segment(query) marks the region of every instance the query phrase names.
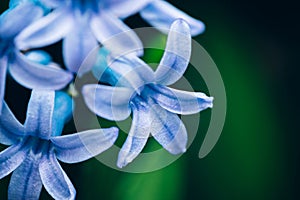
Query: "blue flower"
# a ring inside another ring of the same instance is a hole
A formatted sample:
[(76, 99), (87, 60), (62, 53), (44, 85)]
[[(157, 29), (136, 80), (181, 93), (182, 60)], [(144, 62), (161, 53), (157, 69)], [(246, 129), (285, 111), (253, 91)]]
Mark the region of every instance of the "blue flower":
[(189, 26), (184, 20), (176, 20), (172, 25), (169, 33), (165, 52), (159, 65), (155, 72), (145, 63), (137, 57), (130, 56), (117, 59), (112, 62), (104, 73), (109, 73), (114, 76), (114, 79), (109, 79), (114, 86), (98, 85), (97, 84), (85, 85), (82, 92), (87, 105), (93, 112), (102, 117), (111, 120), (125, 120), (132, 112), (133, 118), (132, 124), (127, 139), (119, 154), (117, 165), (123, 167), (133, 160), (142, 150), (145, 145), (150, 134), (168, 151), (173, 154), (185, 153), (187, 141), (187, 133), (184, 125), (177, 114), (183, 115), (197, 113), (207, 108), (211, 108), (213, 99), (200, 92), (190, 92), (173, 89), (167, 86), (173, 84), (182, 77), (188, 65), (191, 52), (191, 38)]
[(19, 48), (16, 44), (16, 39), (22, 30), (34, 21), (43, 15), (43, 9), (30, 2), (21, 3), (17, 6), (11, 8), (0, 16), (0, 115), (1, 113), (2, 103), (4, 95), (7, 69), (15, 80), (24, 86), (30, 88), (37, 88), (60, 89), (70, 82), (72, 78), (72, 74), (66, 72), (60, 69), (49, 66), (45, 67), (44, 65), (28, 60), (19, 50)]
[(90, 70), (93, 64), (93, 60), (90, 56), (90, 61), (81, 67), (83, 62), (91, 52), (94, 49), (98, 47), (98, 41), (116, 54), (121, 54), (133, 52), (137, 55), (143, 55), (142, 43), (134, 32), (118, 18), (125, 18), (139, 11), (142, 17), (151, 24), (164, 32), (168, 29), (173, 21), (178, 18), (185, 19), (189, 24), (192, 31), (192, 35), (196, 35), (204, 31), (204, 24), (200, 21), (193, 18), (164, 1), (158, 0), (92, 0), (88, 1), (70, 0), (63, 1), (57, 0), (39, 0), (49, 7), (54, 8), (54, 11), (26, 29), (18, 39), (18, 43), (23, 48), (34, 48), (49, 45), (63, 39), (63, 52), (65, 64), (70, 71), (81, 75)]
[[(63, 54), (66, 67), (72, 72), (77, 73), (83, 61), (91, 52), (91, 51), (99, 46), (98, 41), (102, 44), (111, 47), (114, 52), (135, 52), (139, 55), (141, 54), (142, 44), (137, 35), (115, 15), (110, 11), (110, 7), (103, 6), (103, 4), (112, 4), (107, 1), (90, 0), (86, 1), (68, 0), (64, 1), (52, 0), (40, 0), (46, 5), (54, 9), (52, 12), (34, 23), (25, 30), (22, 33), (18, 39), (19, 46), (23, 49), (40, 47), (55, 43), (62, 39), (63, 39)], [(79, 76), (91, 69), (93, 62), (89, 62), (83, 69), (80, 69)], [(113, 36), (117, 35), (122, 33), (122, 37), (115, 37), (111, 40), (108, 40)]]
[(99, 129), (91, 130), (74, 134), (60, 136), (65, 122), (72, 116), (72, 100), (68, 95), (62, 92), (46, 91), (33, 90), (28, 107), (26, 120), (24, 125), (20, 124), (16, 119), (6, 104), (4, 104), (0, 121), (0, 142), (4, 145), (12, 145), (0, 153), (0, 179), (13, 172), (8, 189), (8, 199), (38, 199), (43, 185), (49, 194), (56, 199), (74, 199), (76, 191), (68, 177), (61, 167), (57, 159), (66, 163), (77, 163), (88, 159), (102, 152), (110, 147), (116, 140), (118, 133), (118, 128)]

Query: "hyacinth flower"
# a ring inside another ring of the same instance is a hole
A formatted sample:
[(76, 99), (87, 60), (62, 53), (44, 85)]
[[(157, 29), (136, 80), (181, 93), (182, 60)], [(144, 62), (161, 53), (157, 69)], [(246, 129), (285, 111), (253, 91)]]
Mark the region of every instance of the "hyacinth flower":
[(10, 181), (8, 189), (8, 199), (38, 199), (43, 185), (48, 193), (55, 199), (74, 199), (76, 193), (75, 189), (70, 180), (59, 164), (58, 160), (67, 163), (77, 163), (88, 159), (108, 149), (116, 140), (118, 133), (118, 128), (97, 129), (61, 136), (64, 124), (72, 116), (72, 100), (66, 93), (50, 91), (33, 90), (31, 96), (28, 106), (26, 119), (24, 125), (20, 124), (16, 119), (6, 104), (4, 104), (0, 121), (0, 142), (5, 145), (11, 145), (0, 153), (0, 179), (13, 172)]
[(34, 21), (43, 16), (43, 9), (30, 2), (25, 2), (13, 7), (12, 7), (0, 16), (0, 115), (4, 96), (6, 77), (7, 71), (9, 71), (13, 78), (19, 83), (25, 87), (30, 88), (39, 88), (58, 89), (62, 88), (70, 82), (73, 75), (59, 68), (50, 66), (46, 67), (38, 62), (34, 62), (26, 58), (24, 54), (19, 51), (19, 48), (16, 44), (16, 39), (22, 30)]
[(197, 113), (207, 108), (211, 108), (213, 99), (200, 92), (190, 92), (173, 89), (168, 86), (179, 80), (183, 75), (188, 65), (191, 52), (191, 38), (189, 26), (184, 20), (178, 19), (172, 25), (169, 34), (164, 54), (156, 71), (155, 72), (145, 63), (137, 57), (132, 56), (115, 59), (109, 65), (109, 66), (102, 74), (110, 73), (113, 78), (107, 79), (112, 86), (96, 84), (85, 85), (82, 92), (86, 103), (89, 109), (99, 116), (111, 120), (117, 121), (126, 119), (132, 112), (132, 124), (128, 136), (119, 153), (117, 164), (120, 168), (125, 166), (133, 160), (141, 152), (145, 145), (150, 134), (168, 151), (172, 154), (177, 154), (185, 152), (187, 143), (187, 133), (184, 125), (177, 114), (185, 115)]
[(192, 31), (192, 35), (196, 35), (204, 31), (204, 24), (200, 21), (193, 18), (164, 1), (156, 0), (91, 0), (87, 1), (71, 0), (62, 1), (58, 0), (40, 0), (45, 6), (54, 9), (54, 11), (29, 27), (23, 33), (19, 38), (19, 45), (23, 48), (31, 48), (47, 46), (63, 39), (63, 52), (65, 64), (70, 71), (77, 73), (80, 67), (85, 68), (80, 70), (79, 75), (81, 75), (92, 68), (93, 62), (87, 63), (83, 66), (81, 66), (84, 60), (93, 49), (97, 48), (99, 42), (116, 54), (133, 53), (137, 55), (143, 55), (142, 43), (134, 32), (124, 23), (119, 18), (125, 18), (140, 11), (141, 16), (151, 24), (163, 31), (170, 26), (173, 21), (178, 18), (184, 18), (189, 24)]
[[(40, 0), (45, 6), (54, 9), (49, 14), (34, 23), (25, 30), (22, 33), (18, 38), (18, 44), (22, 49), (42, 47), (55, 43), (63, 39), (63, 53), (65, 65), (69, 71), (76, 73), (84, 60), (91, 52), (93, 50), (99, 46), (99, 42), (117, 54), (127, 52), (134, 52), (139, 55), (142, 54), (142, 44), (137, 35), (125, 24), (116, 16), (111, 12), (109, 8), (104, 9), (102, 4), (112, 4), (111, 2), (119, 3), (114, 1), (91, 0), (87, 1), (77, 0), (68, 0), (64, 1), (58, 0)], [(89, 64), (85, 65), (85, 69), (81, 69), (79, 76), (91, 69), (93, 62)], [(120, 34), (119, 36), (109, 40), (113, 36)]]

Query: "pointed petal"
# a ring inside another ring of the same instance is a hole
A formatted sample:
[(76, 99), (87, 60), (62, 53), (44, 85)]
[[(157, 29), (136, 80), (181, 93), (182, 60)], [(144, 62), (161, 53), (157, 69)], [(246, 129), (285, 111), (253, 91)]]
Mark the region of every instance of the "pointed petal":
[(8, 10), (8, 11), (1, 15), (0, 20), (0, 35), (6, 37), (13, 37), (20, 33), (23, 29), (34, 21), (41, 17), (42, 17), (43, 13), (42, 9), (32, 3), (26, 2), (28, 3), (23, 3), (18, 6), (15, 7)]
[(13, 171), (22, 163), (25, 158), (27, 153), (27, 149), (22, 145), (24, 145), (23, 142), (20, 142), (19, 144), (11, 146), (5, 149), (5, 150), (0, 153), (0, 179), (1, 179), (9, 174)]
[(43, 155), (39, 167), (39, 171), (41, 178), (43, 184), (48, 193), (55, 199), (75, 199), (76, 192), (75, 189), (70, 180), (66, 174), (63, 170), (55, 157), (55, 155), (53, 151), (51, 151), (47, 154)]
[(141, 102), (137, 102), (133, 104), (131, 104), (133, 112), (132, 125), (126, 140), (121, 149), (118, 156), (117, 167), (121, 168), (125, 166), (136, 158), (143, 149), (147, 141), (150, 134), (150, 129), (152, 120), (153, 120), (149, 114), (148, 106), (145, 104)]
[(75, 163), (84, 161), (93, 157), (101, 153), (109, 148), (113, 145), (117, 138), (118, 134), (118, 129), (113, 127), (113, 128), (104, 129), (100, 129), (90, 130), (74, 134), (51, 138), (51, 140), (54, 145), (56, 157), (63, 162), (68, 163)]
[(112, 12), (116, 15), (121, 18), (125, 18), (129, 16), (138, 12), (148, 4), (151, 2), (155, 1), (153, 0), (104, 0), (104, 9), (108, 10), (108, 11)]
[(73, 21), (72, 16), (69, 10), (63, 9), (58, 9), (30, 25), (20, 33), (16, 39), (16, 44), (20, 49), (24, 49), (42, 47), (52, 44), (57, 42), (67, 35), (73, 26)]
[(42, 65), (38, 63), (28, 60), (25, 56), (20, 53), (16, 53), (14, 62), (10, 63), (9, 67), (9, 71), (12, 76), (16, 79), (16, 81), (25, 87), (29, 88), (40, 89), (49, 89), (56, 90), (60, 89), (64, 87), (72, 80), (73, 76), (72, 74), (51, 65)]
[(6, 104), (5, 102), (3, 105), (2, 114), (0, 118), (0, 143), (5, 145), (9, 145), (16, 144), (20, 138), (20, 136), (23, 136), (24, 134), (24, 128), (15, 117)]
[(52, 119), (52, 127), (51, 136), (59, 136), (62, 134), (63, 128), (66, 122), (72, 117), (73, 105), (73, 101), (71, 97), (66, 93), (61, 91), (57, 91), (56, 93), (55, 91), (55, 96), (54, 109)]
[(27, 112), (26, 120), (24, 125), (26, 130), (27, 134), (39, 137), (44, 139), (48, 139), (51, 134), (52, 126), (52, 119), (54, 107), (54, 99), (55, 95), (54, 91), (33, 90), (29, 102)]
[(191, 52), (191, 39), (188, 24), (182, 20), (176, 20), (172, 25), (168, 35), (168, 37), (165, 51), (160, 63), (155, 73), (156, 78), (156, 82), (165, 85), (169, 85), (174, 83), (182, 77), (189, 63)]
[(26, 157), (26, 158), (18, 168), (14, 171), (10, 180), (8, 191), (8, 199), (11, 200), (18, 199), (22, 200), (31, 199), (39, 199), (40, 193), (42, 189), (42, 182), (39, 174), (38, 167), (39, 161), (34, 159), (31, 155), (30, 155)]
[[(191, 33), (193, 37), (194, 36), (204, 32), (205, 28), (205, 27), (204, 23), (198, 20), (191, 17), (185, 13), (168, 3), (169, 2), (158, 0), (160, 1), (154, 1), (142, 10), (140, 13), (143, 18), (153, 26), (157, 28), (161, 31), (165, 33), (167, 33), (170, 26), (173, 22), (175, 20), (180, 18), (186, 20), (189, 25), (191, 29)], [(156, 17), (159, 16), (161, 17)]]
[(7, 66), (8, 62), (7, 64), (7, 58), (5, 55), (4, 57), (0, 59), (0, 115), (1, 117), (1, 112), (4, 100), (5, 88), (6, 82)]
[[(96, 52), (97, 54), (96, 48), (98, 47), (98, 43), (94, 36), (90, 30), (90, 28), (84, 24), (81, 25), (80, 28), (76, 27), (74, 27), (72, 31), (66, 36), (63, 42), (63, 50), (64, 60), (66, 65), (70, 72), (71, 71), (76, 73), (78, 72), (80, 76), (81, 75), (90, 70), (95, 62), (96, 58)], [(83, 65), (83, 61), (85, 61), (84, 63)]]
[(149, 93), (154, 100), (162, 107), (173, 113), (186, 115), (190, 114), (194, 114), (208, 108), (212, 108), (213, 104), (212, 105), (213, 97), (209, 97), (204, 94), (205, 93), (195, 92), (190, 92), (178, 90), (170, 88), (163, 86), (155, 85), (157, 86), (152, 86), (147, 88)]
[(100, 85), (90, 84), (92, 85), (85, 85), (82, 91), (85, 102), (91, 111), (100, 116), (109, 120), (113, 120), (118, 121), (126, 119), (130, 115), (131, 111), (129, 106), (129, 102), (134, 92), (134, 91), (128, 88), (122, 87), (115, 87)]
[(165, 110), (158, 105), (157, 104), (153, 104), (151, 108), (152, 115), (151, 133), (154, 138), (168, 151), (173, 154), (177, 154), (182, 153), (186, 151), (187, 139), (187, 132), (185, 126), (177, 115), (169, 112), (170, 111)]
[(143, 47), (142, 43), (139, 38), (134, 31), (119, 19), (113, 15), (107, 14), (109, 13), (102, 12), (101, 15), (94, 15), (91, 20), (91, 28), (94, 34), (97, 39), (103, 46), (111, 51), (115, 55), (124, 55), (132, 53), (140, 57), (143, 53)]

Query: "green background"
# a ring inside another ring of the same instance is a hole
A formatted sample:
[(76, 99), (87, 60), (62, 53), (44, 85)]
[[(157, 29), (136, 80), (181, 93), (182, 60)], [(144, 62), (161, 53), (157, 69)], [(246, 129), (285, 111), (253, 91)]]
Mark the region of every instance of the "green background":
[[(233, 0), (224, 2), (219, 0), (204, 1), (194, 0), (174, 0), (170, 2), (196, 18), (203, 20), (206, 25), (206, 32), (194, 38), (206, 49), (217, 65), (224, 81), (227, 95), (227, 114), (225, 126), (219, 141), (211, 153), (203, 159), (198, 159), (198, 153), (209, 123), (210, 111), (201, 112), (201, 119), (200, 128), (196, 138), (186, 153), (170, 166), (158, 171), (142, 174), (133, 174), (120, 172), (105, 166), (95, 159), (73, 165), (61, 164), (77, 189), (77, 199), (159, 200), (204, 199), (298, 199), (299, 161), (299, 137), (296, 125), (299, 111), (294, 105), (297, 101), (298, 85), (297, 73), (299, 46), (297, 30), (298, 25), (296, 8), (287, 1), (278, 3), (273, 1), (241, 1)], [(29, 91), (19, 86), (8, 78), (8, 87), (5, 98), (11, 104), (16, 114), (21, 120), (25, 112), (29, 95)], [(193, 71), (189, 69), (184, 76), (190, 80), (195, 90), (208, 92), (205, 85), (198, 77), (193, 78)], [(0, 199), (6, 199), (8, 183), (10, 176), (0, 180)], [(133, 27), (141, 27), (147, 25), (138, 16), (134, 16), (125, 21)], [(151, 55), (155, 58), (145, 56), (145, 60), (158, 59), (160, 54), (153, 52), (145, 55)], [(7, 1), (1, 1), (1, 12), (7, 7)], [(41, 199), (51, 199), (44, 190), (41, 195)], [(17, 98), (19, 105), (13, 105)], [(19, 101), (23, 95), (24, 102)]]

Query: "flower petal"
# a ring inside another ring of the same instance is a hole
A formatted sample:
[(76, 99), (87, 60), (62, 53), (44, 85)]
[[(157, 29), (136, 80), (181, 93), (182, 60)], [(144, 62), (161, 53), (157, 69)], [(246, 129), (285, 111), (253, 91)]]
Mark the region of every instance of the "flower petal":
[(28, 3), (23, 3), (15, 7), (8, 10), (3, 14), (1, 15), (0, 20), (0, 35), (7, 38), (9, 37), (13, 37), (20, 33), (20, 31), (21, 31), (35, 20), (43, 16), (43, 10), (39, 7), (33, 4), (34, 3), (26, 2)]
[(57, 9), (51, 13), (35, 22), (22, 31), (18, 36), (15, 41), (17, 46), (21, 49), (35, 48), (39, 47), (43, 47), (57, 42), (67, 35), (73, 26), (74, 25), (73, 21), (72, 16), (69, 10), (65, 9)]
[(66, 1), (56, 0), (38, 0), (42, 3), (46, 5), (45, 6), (53, 8), (55, 8), (59, 6), (61, 6), (66, 3)]
[(194, 114), (208, 108), (212, 108), (213, 104), (212, 105), (213, 97), (209, 97), (204, 94), (205, 93), (195, 92), (190, 92), (178, 90), (158, 85), (153, 85), (149, 87), (148, 86), (147, 91), (151, 96), (160, 106), (169, 111), (173, 113), (186, 115), (190, 114)]
[(56, 137), (51, 138), (51, 140), (54, 145), (56, 157), (63, 162), (68, 163), (75, 163), (84, 161), (93, 157), (101, 153), (109, 148), (113, 145), (117, 138), (118, 134), (118, 129), (114, 127), (112, 128), (103, 129), (99, 129), (84, 131), (79, 133)]
[(10, 74), (14, 77), (16, 81), (25, 87), (29, 88), (40, 89), (49, 89), (56, 90), (60, 89), (64, 87), (72, 80), (73, 76), (72, 74), (51, 65), (42, 65), (38, 63), (28, 60), (25, 56), (20, 53), (15, 53), (15, 60), (9, 64), (9, 70)]
[(52, 128), (52, 119), (54, 107), (54, 99), (55, 95), (54, 91), (33, 90), (28, 105), (27, 114), (24, 126), (28, 135), (36, 136), (44, 139), (48, 139), (51, 134)]
[[(185, 13), (173, 6), (167, 2), (166, 1), (158, 0), (159, 1), (154, 1), (147, 6), (142, 10), (140, 12), (141, 16), (148, 22), (153, 26), (157, 28), (161, 31), (165, 33), (167, 33), (170, 26), (173, 22), (175, 20), (179, 18), (184, 19), (189, 25), (191, 29), (191, 33), (193, 37), (194, 36), (204, 32), (205, 28), (205, 27), (204, 23), (198, 20), (191, 17)], [(159, 16), (161, 17), (156, 17)]]
[(113, 120), (118, 121), (126, 119), (130, 115), (131, 111), (129, 106), (129, 102), (134, 92), (134, 91), (128, 88), (122, 87), (115, 87), (100, 85), (90, 84), (92, 85), (85, 85), (82, 91), (85, 102), (91, 111), (100, 116), (109, 120)]
[(111, 51), (115, 55), (124, 55), (132, 53), (140, 57), (143, 53), (143, 47), (142, 43), (139, 38), (133, 30), (126, 25), (119, 19), (113, 15), (104, 12), (100, 12), (102, 13), (98, 15), (93, 15), (91, 22), (91, 28), (94, 34), (97, 39), (103, 46)]
[(5, 88), (6, 82), (7, 66), (8, 62), (7, 64), (7, 57), (5, 56), (0, 59), (0, 115), (1, 117), (1, 112), (4, 100)]
[(5, 145), (9, 145), (16, 144), (20, 138), (20, 136), (23, 136), (24, 134), (24, 128), (15, 117), (11, 111), (10, 110), (6, 103), (3, 104), (2, 114), (0, 118), (0, 143)]
[(176, 20), (172, 25), (168, 35), (168, 38), (165, 51), (160, 63), (155, 73), (156, 78), (156, 82), (165, 85), (169, 85), (174, 83), (182, 77), (189, 63), (191, 52), (191, 41), (190, 30), (188, 24), (183, 20)]
[(153, 0), (104, 0), (103, 5), (104, 3), (104, 9), (108, 10), (108, 11), (112, 12), (116, 15), (121, 18), (125, 18), (129, 16), (138, 12), (148, 4), (151, 2), (155, 1)]
[(54, 151), (50, 151), (49, 153), (43, 155), (39, 167), (39, 171), (41, 178), (43, 184), (48, 193), (55, 199), (75, 199), (76, 192), (75, 189), (70, 180), (66, 174), (63, 170), (55, 157)]
[(143, 149), (146, 144), (147, 141), (150, 134), (150, 129), (152, 120), (153, 120), (149, 114), (149, 109), (147, 105), (144, 103), (138, 101), (140, 100), (134, 100), (137, 102), (132, 104), (131, 105), (133, 112), (132, 124), (128, 135), (126, 140), (121, 149), (118, 156), (117, 167), (121, 168), (125, 166), (136, 158)]
[(79, 24), (80, 29), (77, 26), (73, 28), (71, 32), (66, 36), (63, 42), (63, 50), (64, 60), (67, 67), (70, 71), (77, 73), (78, 72), (80, 76), (81, 75), (90, 70), (95, 62), (96, 58), (96, 52), (98, 51), (94, 50), (98, 47), (98, 43), (97, 41), (93, 35), (90, 29), (87, 25), (82, 23), (83, 24)]
[(55, 96), (54, 109), (52, 117), (52, 127), (51, 136), (59, 136), (62, 134), (63, 128), (66, 122), (72, 117), (73, 105), (73, 101), (71, 97), (66, 93), (61, 91), (57, 91), (56, 93), (55, 91)]
[(30, 155), (26, 157), (26, 158), (18, 168), (14, 171), (10, 180), (8, 191), (8, 198), (9, 200), (20, 199), (39, 199), (40, 193), (42, 189), (42, 182), (39, 173), (38, 168), (39, 164), (38, 160), (36, 160)]
[(177, 154), (182, 153), (186, 151), (187, 139), (187, 132), (185, 126), (177, 115), (165, 110), (158, 105), (157, 104), (153, 104), (151, 108), (152, 115), (151, 133), (154, 138), (168, 151), (173, 154)]
[(0, 179), (1, 179), (9, 174), (17, 168), (23, 161), (26, 157), (27, 153), (26, 147), (25, 149), (24, 144), (25, 143), (21, 142), (16, 145), (10, 146), (0, 153)]

